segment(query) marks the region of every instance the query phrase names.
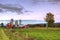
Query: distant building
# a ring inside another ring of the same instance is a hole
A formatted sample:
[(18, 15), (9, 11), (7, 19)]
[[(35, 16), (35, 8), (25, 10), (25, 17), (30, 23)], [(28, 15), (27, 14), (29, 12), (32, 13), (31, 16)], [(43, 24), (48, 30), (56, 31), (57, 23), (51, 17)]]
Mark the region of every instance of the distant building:
[(21, 18), (19, 21), (19, 25), (21, 25)]
[(13, 26), (14, 22), (13, 24), (14, 20), (12, 18), (10, 22)]
[(15, 26), (18, 27), (18, 20), (15, 21)]

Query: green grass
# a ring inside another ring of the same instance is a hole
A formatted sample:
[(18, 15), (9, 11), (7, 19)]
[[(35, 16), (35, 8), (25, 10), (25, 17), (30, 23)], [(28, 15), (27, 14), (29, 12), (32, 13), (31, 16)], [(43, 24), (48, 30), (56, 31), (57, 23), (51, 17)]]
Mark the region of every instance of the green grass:
[[(0, 28), (1, 29), (3, 30), (3, 34), (0, 29), (0, 35), (4, 35), (4, 36), (0, 36), (0, 40), (8, 39), (7, 40), (23, 40), (23, 37), (22, 36), (26, 37), (28, 35), (28, 37), (30, 37), (36, 40), (60, 40), (60, 29), (48, 29), (47, 31), (46, 29), (34, 29), (34, 28), (28, 28), (28, 29), (14, 29), (15, 32), (11, 32), (11, 30), (10, 29), (6, 29), (6, 28)], [(21, 36), (21, 35), (23, 35)], [(5, 33), (5, 34), (4, 34)], [(4, 37), (5, 36), (5, 37)], [(3, 38), (2, 38), (3, 37)]]
[(32, 37), (37, 40), (60, 40), (60, 30), (56, 29), (56, 30), (47, 29), (49, 30), (41, 29), (24, 29), (22, 30), (16, 29), (20, 31), (19, 32), (25, 35), (26, 35), (27, 32), (28, 36)]
[(0, 40), (9, 40), (9, 38), (7, 37), (2, 29), (0, 29)]

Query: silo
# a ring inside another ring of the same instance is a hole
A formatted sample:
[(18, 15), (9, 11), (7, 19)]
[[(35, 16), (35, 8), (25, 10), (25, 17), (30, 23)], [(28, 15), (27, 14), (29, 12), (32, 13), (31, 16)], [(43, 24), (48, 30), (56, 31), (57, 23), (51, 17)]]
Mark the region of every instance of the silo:
[(21, 25), (21, 18), (19, 21), (19, 25)]
[(16, 20), (15, 23), (15, 27), (18, 27), (18, 20)]
[(11, 19), (10, 22), (12, 25), (13, 26), (14, 25), (14, 21), (15, 20)]

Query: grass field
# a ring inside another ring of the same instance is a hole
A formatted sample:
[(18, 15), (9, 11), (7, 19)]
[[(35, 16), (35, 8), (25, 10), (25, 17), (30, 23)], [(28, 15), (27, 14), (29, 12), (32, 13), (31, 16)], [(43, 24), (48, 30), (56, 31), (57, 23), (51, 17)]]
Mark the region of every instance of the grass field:
[(0, 28), (0, 40), (60, 40), (60, 28), (50, 28), (47, 30), (44, 28), (34, 28), (22, 29), (19, 28), (11, 30), (6, 28)]

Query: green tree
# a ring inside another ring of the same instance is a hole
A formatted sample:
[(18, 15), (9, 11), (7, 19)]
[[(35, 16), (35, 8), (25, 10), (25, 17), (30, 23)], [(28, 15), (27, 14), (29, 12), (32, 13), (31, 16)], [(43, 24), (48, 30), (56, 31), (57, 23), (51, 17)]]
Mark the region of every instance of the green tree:
[(1, 27), (4, 27), (4, 23), (1, 23)]
[(46, 20), (47, 23), (47, 27), (46, 25), (47, 29), (49, 27), (54, 27), (54, 15), (50, 12), (46, 14), (45, 22)]

